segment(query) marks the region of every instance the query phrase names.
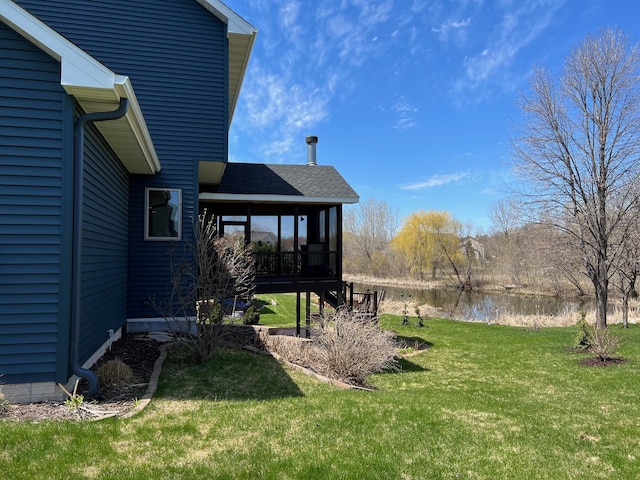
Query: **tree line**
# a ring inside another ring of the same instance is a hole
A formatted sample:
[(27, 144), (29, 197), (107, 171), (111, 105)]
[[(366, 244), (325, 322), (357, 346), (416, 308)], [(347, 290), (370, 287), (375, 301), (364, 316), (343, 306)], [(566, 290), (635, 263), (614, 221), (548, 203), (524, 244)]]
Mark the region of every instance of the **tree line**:
[(521, 98), (522, 118), (512, 142), (513, 169), (519, 181), (509, 197), (491, 208), (492, 228), (489, 234), (471, 236), (471, 226), (461, 224), (447, 212), (421, 211), (411, 214), (400, 226), (397, 212), (383, 201), (372, 199), (344, 213), (344, 271), (379, 276), (408, 277), (422, 280), (439, 278), (461, 288), (473, 288), (488, 282), (517, 286), (526, 285), (543, 292), (591, 294), (596, 300), (596, 327), (607, 327), (607, 303), (613, 291), (623, 300), (623, 321), (626, 326), (629, 299), (637, 295), (635, 286), (640, 265), (640, 52), (619, 29), (608, 28), (587, 37), (566, 57), (563, 71), (555, 76), (545, 67), (536, 67), (531, 77), (530, 88)]

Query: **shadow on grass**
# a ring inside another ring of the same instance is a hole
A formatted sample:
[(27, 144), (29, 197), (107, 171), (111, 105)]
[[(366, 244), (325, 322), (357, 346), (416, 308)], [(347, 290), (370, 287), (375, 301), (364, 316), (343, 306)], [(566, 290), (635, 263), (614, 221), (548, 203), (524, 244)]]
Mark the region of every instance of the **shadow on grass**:
[(401, 371), (397, 373), (410, 372), (422, 372), (429, 371), (431, 370), (422, 366), (412, 362), (406, 358), (400, 358), (398, 361), (398, 365)]
[(269, 301), (261, 299), (254, 299), (254, 303), (258, 306), (260, 315), (261, 314), (274, 314), (275, 312), (270, 308), (271, 304)]
[(159, 388), (156, 397), (171, 399), (200, 399), (223, 400), (267, 400), (292, 397), (302, 397), (303, 393), (277, 360), (272, 357), (260, 355), (241, 350), (220, 349), (213, 357), (203, 364), (196, 364), (179, 351), (172, 351), (164, 365)]
[(425, 340), (421, 337), (417, 336), (397, 336), (397, 339), (408, 347), (412, 348), (413, 350), (417, 352), (426, 350), (432, 347), (433, 345), (432, 343)]

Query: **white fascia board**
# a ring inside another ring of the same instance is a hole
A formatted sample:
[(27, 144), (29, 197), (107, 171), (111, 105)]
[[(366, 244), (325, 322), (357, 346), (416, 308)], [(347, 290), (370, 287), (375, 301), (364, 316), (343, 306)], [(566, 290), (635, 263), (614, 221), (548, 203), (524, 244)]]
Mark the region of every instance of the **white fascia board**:
[(238, 194), (228, 194), (208, 193), (204, 192), (199, 194), (199, 200), (236, 202), (271, 203), (287, 203), (310, 204), (354, 204), (359, 202), (359, 197), (309, 197), (294, 195), (260, 195), (250, 194), (246, 195)]
[(234, 33), (248, 35), (254, 35), (257, 33), (257, 29), (251, 25), (239, 15), (219, 0), (197, 0), (201, 5), (227, 25), (228, 33)]
[(61, 86), (71, 85), (83, 87), (113, 89), (115, 74), (92, 57), (22, 8), (10, 0), (0, 0), (0, 20), (61, 63)]
[(126, 97), (129, 101), (129, 108), (125, 117), (127, 120), (149, 166), (150, 171), (155, 174), (161, 170), (161, 165), (158, 157), (149, 131), (140, 106), (130, 81), (129, 77), (117, 75), (115, 86), (121, 97)]

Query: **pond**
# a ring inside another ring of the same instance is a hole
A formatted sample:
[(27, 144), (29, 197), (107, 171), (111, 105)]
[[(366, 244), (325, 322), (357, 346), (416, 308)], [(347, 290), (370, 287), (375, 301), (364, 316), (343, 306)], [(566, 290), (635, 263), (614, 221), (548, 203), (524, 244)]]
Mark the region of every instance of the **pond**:
[(401, 301), (405, 300), (409, 303), (415, 303), (419, 305), (427, 304), (441, 310), (444, 316), (465, 320), (486, 321), (495, 318), (500, 314), (517, 315), (541, 315), (562, 316), (573, 313), (580, 309), (588, 310), (593, 309), (592, 300), (562, 299), (551, 297), (541, 297), (509, 293), (470, 291), (442, 287), (426, 289), (420, 289), (405, 287), (395, 287), (375, 285), (355, 284), (354, 290), (361, 292), (367, 289), (376, 290), (380, 292), (384, 291), (385, 300)]

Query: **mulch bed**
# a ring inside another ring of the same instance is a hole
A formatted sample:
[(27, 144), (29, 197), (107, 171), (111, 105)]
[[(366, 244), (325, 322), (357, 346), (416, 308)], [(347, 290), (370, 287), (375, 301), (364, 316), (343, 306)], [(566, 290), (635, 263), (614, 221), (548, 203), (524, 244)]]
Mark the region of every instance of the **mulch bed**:
[[(118, 358), (132, 369), (135, 379), (133, 384), (121, 386), (100, 386), (102, 397), (99, 401), (85, 401), (80, 409), (74, 410), (70, 408), (63, 402), (44, 402), (25, 404), (11, 404), (4, 408), (0, 407), (0, 419), (13, 420), (22, 420), (38, 422), (46, 420), (78, 420), (123, 415), (133, 408), (141, 397), (145, 394), (156, 360), (160, 354), (160, 342), (138, 334), (125, 334), (122, 338), (112, 344), (111, 349), (90, 369), (95, 372), (100, 366), (111, 359)], [(88, 398), (87, 384), (83, 379), (78, 385), (78, 393), (84, 394)]]
[(627, 360), (622, 358), (611, 358), (604, 360), (597, 357), (588, 357), (580, 360), (580, 364), (584, 366), (591, 367), (602, 367), (618, 365), (626, 363)]

